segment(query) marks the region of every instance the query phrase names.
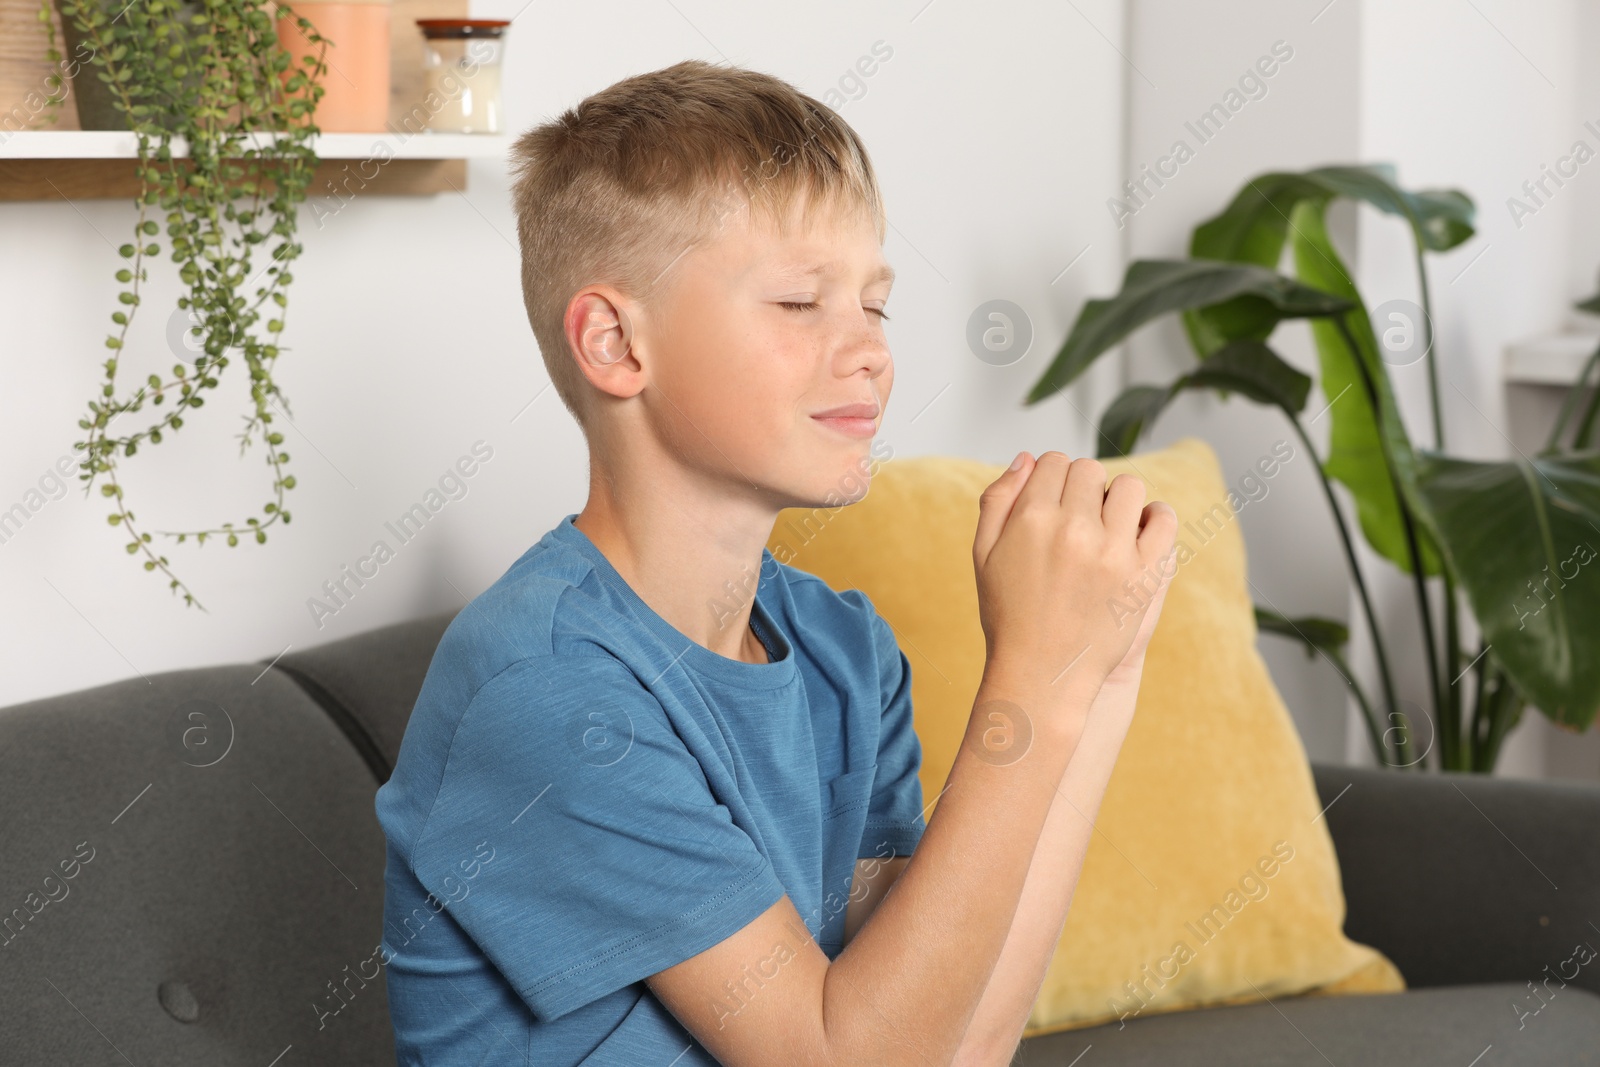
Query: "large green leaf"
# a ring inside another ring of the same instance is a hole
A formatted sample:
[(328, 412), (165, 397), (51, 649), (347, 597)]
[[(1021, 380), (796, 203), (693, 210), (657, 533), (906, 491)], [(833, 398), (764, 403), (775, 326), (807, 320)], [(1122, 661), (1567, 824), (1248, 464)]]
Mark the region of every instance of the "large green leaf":
[(1349, 307), (1348, 300), (1325, 293), (1267, 269), (1251, 265), (1205, 260), (1138, 260), (1129, 266), (1118, 294), (1108, 299), (1089, 299), (1049, 367), (1024, 400), (1029, 405), (1052, 395), (1072, 382), (1101, 355), (1139, 327), (1169, 313), (1216, 304), (1242, 297), (1248, 299), (1258, 321), (1274, 326), (1281, 320), (1329, 315)]
[[(1251, 179), (1222, 213), (1196, 227), (1191, 238), (1190, 257), (1250, 263), (1275, 271), (1282, 257), (1289, 215), (1297, 203), (1309, 196), (1327, 195), (1327, 190), (1311, 178), (1296, 173), (1274, 172)], [(1231, 339), (1266, 339), (1249, 306), (1232, 301), (1211, 307), (1184, 310), (1182, 323), (1197, 354), (1203, 359)]]
[(1319, 651), (1341, 656), (1349, 638), (1348, 626), (1336, 620), (1313, 616), (1291, 619), (1273, 610), (1255, 604), (1254, 611), (1258, 630), (1291, 639), (1304, 645), (1308, 659)]
[(1177, 391), (1176, 386), (1159, 386), (1139, 384), (1129, 387), (1110, 404), (1101, 417), (1097, 458), (1104, 459), (1124, 456), (1131, 452), (1146, 427), (1155, 420)]
[(1272, 172), (1250, 179), (1224, 211), (1197, 226), (1192, 234), (1189, 252), (1192, 257), (1251, 263), (1271, 269), (1276, 269), (1283, 252), (1290, 212), (1304, 198), (1327, 198), (1333, 191), (1310, 174)]
[[(1324, 216), (1327, 199), (1307, 199), (1293, 209), (1290, 242), (1299, 276), (1308, 283), (1345, 298), (1353, 305), (1343, 318), (1357, 345), (1354, 354), (1333, 321), (1316, 319), (1310, 324), (1318, 353), (1322, 388), (1330, 404), (1326, 414), (1331, 421), (1328, 453), (1324, 463), (1325, 474), (1347, 486), (1356, 505), (1360, 525), (1369, 544), (1404, 573), (1411, 573), (1410, 555), (1394, 486), (1385, 459), (1381, 428), (1408, 499), (1415, 497), (1413, 477), (1414, 456), (1395, 403), (1386, 370), (1361, 299), (1327, 233)], [(1440, 573), (1438, 554), (1426, 538), (1419, 538), (1418, 548), (1426, 576)], [(1376, 406), (1369, 395), (1368, 380), (1377, 393)]]
[(1402, 218), (1411, 226), (1417, 243), (1429, 251), (1448, 251), (1473, 236), (1474, 204), (1465, 194), (1457, 190), (1428, 190), (1412, 193), (1399, 187), (1392, 164), (1380, 163), (1363, 166), (1330, 166), (1309, 171), (1306, 175), (1336, 195), (1363, 201), (1385, 212)]
[(1215, 352), (1184, 378), (1185, 388), (1215, 388), (1239, 392), (1258, 403), (1274, 405), (1292, 414), (1303, 412), (1311, 387), (1311, 379), (1285, 362), (1266, 344), (1251, 339), (1231, 342)]
[(1138, 384), (1127, 389), (1107, 409), (1101, 419), (1098, 458), (1122, 456), (1131, 451), (1142, 432), (1177, 394), (1187, 389), (1210, 388), (1241, 393), (1258, 403), (1275, 405), (1294, 415), (1303, 411), (1312, 380), (1285, 362), (1263, 342), (1233, 341), (1205, 360), (1199, 367), (1165, 387)]
[(1446, 251), (1463, 243), (1475, 234), (1474, 218), (1475, 206), (1469, 197), (1457, 190), (1426, 190), (1411, 194), (1414, 227), (1421, 236), (1423, 247), (1430, 251)]
[(1519, 689), (1551, 719), (1581, 731), (1592, 723), (1600, 706), (1600, 450), (1497, 462), (1473, 462), (1424, 451), (1417, 460), (1416, 479), (1425, 503), (1425, 515), (1470, 602), (1488, 644)]
[[(1374, 164), (1366, 166), (1329, 166), (1302, 172), (1269, 172), (1250, 179), (1224, 211), (1196, 227), (1190, 242), (1191, 257), (1250, 263), (1275, 270), (1281, 257), (1292, 211), (1300, 202), (1340, 196), (1355, 199), (1407, 220), (1420, 247), (1436, 252), (1451, 249), (1473, 235), (1474, 203), (1457, 190), (1426, 190), (1413, 193), (1399, 188), (1392, 164)], [(1202, 358), (1230, 339), (1263, 337), (1245, 309), (1228, 304), (1183, 312), (1183, 322), (1193, 347)]]

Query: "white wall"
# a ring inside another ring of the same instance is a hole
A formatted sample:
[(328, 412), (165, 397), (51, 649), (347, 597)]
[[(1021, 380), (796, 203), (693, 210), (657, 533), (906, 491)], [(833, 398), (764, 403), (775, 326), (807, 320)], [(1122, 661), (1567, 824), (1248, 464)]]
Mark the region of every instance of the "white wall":
[[(466, 195), (357, 199), (319, 229), (307, 210), (277, 374), (294, 412), (285, 442), (299, 486), (287, 495), (293, 523), (274, 527), (266, 545), (172, 545), (163, 551), (210, 613), (190, 609), (127, 556), (100, 497), (85, 500), (79, 486), (40, 509), (0, 551), (0, 705), (166, 670), (273, 656), (433, 611), (462, 606), (562, 517), (583, 507), (587, 481), (580, 435), (551, 390), (522, 308), (514, 227), (501, 165), (473, 162)], [(1098, 203), (1120, 169), (1122, 7), (1117, 0), (1062, 5), (906, 3), (875, 9), (835, 0), (796, 10), (694, 0), (670, 4), (528, 5), (518, 1), (475, 4), (474, 16), (512, 18), (505, 80), (510, 128), (525, 129), (622, 77), (696, 56), (767, 70), (819, 97), (842, 84), (853, 92), (840, 111), (862, 134), (879, 169), (892, 225), (885, 252), (900, 274), (890, 312), (898, 379), (882, 434), (898, 454), (951, 453), (1002, 462), (1020, 449), (1088, 451), (1091, 431), (1071, 405), (1096, 412), (1116, 394), (1114, 366), (1076, 393), (1023, 411), (1020, 401), (1086, 297), (1112, 287), (1122, 270), (1116, 233)], [(129, 202), (0, 204), (0, 508), (17, 501), (82, 434), (75, 424), (99, 385), (122, 241), (135, 215)], [(233, 439), (248, 399), (236, 359), (213, 400), (174, 437), (123, 462), (128, 504), (150, 529), (181, 529), (259, 514), (271, 481), (259, 445), (240, 462)], [(983, 364), (965, 348), (966, 318), (979, 303), (999, 297), (1023, 306), (1038, 332), (1033, 351), (1010, 368)], [(121, 369), (124, 384), (171, 366), (163, 330), (178, 291), (157, 263)], [(385, 529), (480, 439), (494, 453), (412, 543), (401, 546)], [(397, 555), (320, 629), (306, 602), (381, 537)], [(847, 76), (879, 40), (894, 53), (856, 88)], [(603, 27), (605, 47), (580, 46)]]

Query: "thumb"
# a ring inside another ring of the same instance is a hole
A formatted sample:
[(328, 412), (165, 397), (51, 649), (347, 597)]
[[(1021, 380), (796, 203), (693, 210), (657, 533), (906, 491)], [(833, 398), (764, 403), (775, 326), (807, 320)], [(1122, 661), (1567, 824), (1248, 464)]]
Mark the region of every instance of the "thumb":
[(984, 490), (980, 497), (980, 512), (974, 544), (974, 558), (980, 568), (984, 565), (1009, 517), (1012, 509), (1033, 468), (1034, 460), (1030, 453), (1023, 451), (1017, 456), (1012, 465)]

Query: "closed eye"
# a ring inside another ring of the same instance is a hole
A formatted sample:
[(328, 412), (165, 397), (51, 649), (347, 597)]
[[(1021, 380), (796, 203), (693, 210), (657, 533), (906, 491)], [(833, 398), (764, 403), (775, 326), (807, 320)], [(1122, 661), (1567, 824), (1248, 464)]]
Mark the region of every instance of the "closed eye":
[[(780, 306), (793, 311), (808, 311), (817, 309), (821, 305), (815, 301), (807, 303), (787, 302), (780, 302)], [(878, 315), (882, 321), (889, 321), (889, 317), (882, 309), (872, 308), (865, 309)]]

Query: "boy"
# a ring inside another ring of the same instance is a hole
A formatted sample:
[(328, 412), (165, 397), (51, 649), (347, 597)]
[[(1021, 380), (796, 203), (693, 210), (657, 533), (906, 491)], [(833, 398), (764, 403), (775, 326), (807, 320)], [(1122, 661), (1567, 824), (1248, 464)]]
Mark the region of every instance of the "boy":
[[(1019, 458), (983, 495), (973, 554), (989, 656), (967, 735), (931, 822), (925, 822), (907, 660), (868, 599), (781, 563), (765, 547), (780, 508), (836, 506), (841, 485), (858, 486), (894, 374), (882, 323), (893, 274), (880, 255), (885, 225), (871, 164), (855, 133), (825, 106), (766, 74), (690, 61), (620, 82), (517, 140), (515, 188), (526, 306), (554, 386), (587, 436), (591, 483), (585, 510), (562, 520), (453, 620), (435, 654), (377, 812), (388, 839), (383, 956), (400, 1061), (405, 1064), (660, 1065), (1006, 1064), (1015, 1048), (1063, 923), (1099, 799), (1127, 726), (1164, 580), (1137, 625), (1118, 626), (1104, 605), (1171, 555), (1177, 520), (1165, 503), (1143, 507), (1143, 483), (1057, 452)], [(1025, 752), (984, 747), (998, 713), (1032, 736)]]

